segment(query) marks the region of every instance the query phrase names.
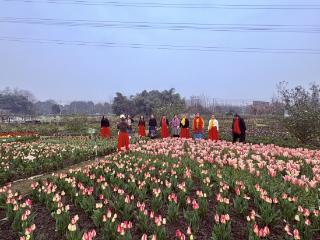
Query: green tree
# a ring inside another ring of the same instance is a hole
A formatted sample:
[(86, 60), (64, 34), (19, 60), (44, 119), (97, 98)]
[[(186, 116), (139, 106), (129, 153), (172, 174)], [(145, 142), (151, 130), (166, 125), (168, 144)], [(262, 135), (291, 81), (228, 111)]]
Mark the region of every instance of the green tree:
[(33, 112), (33, 104), (31, 101), (30, 102), (26, 96), (10, 94), (0, 94), (0, 109), (7, 111), (11, 113), (18, 114), (32, 114)]
[(58, 104), (54, 104), (53, 106), (52, 104), (51, 110), (52, 114), (56, 114), (54, 115), (60, 114), (61, 110), (59, 105)]
[(133, 115), (145, 115), (150, 116), (152, 113), (159, 117), (163, 114), (171, 118), (175, 113), (180, 113), (185, 110), (185, 100), (181, 98), (180, 94), (176, 93), (174, 88), (169, 90), (165, 90), (161, 92), (157, 90), (147, 91), (145, 90), (129, 98), (125, 96), (120, 93), (117, 93), (112, 105), (113, 112), (118, 115), (122, 113), (127, 113)]
[(123, 114), (129, 114), (134, 115), (135, 112), (134, 105), (133, 101), (125, 96), (118, 92), (117, 91), (116, 96), (113, 101), (112, 107), (113, 113), (117, 114), (118, 115), (125, 113)]

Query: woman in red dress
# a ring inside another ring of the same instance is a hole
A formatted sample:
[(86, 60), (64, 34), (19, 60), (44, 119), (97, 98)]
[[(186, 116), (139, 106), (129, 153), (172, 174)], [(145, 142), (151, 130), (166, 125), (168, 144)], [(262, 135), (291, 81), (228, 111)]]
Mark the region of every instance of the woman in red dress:
[(220, 140), (219, 139), (219, 124), (217, 120), (216, 120), (214, 115), (212, 115), (210, 121), (209, 119), (208, 134), (208, 139), (214, 141)]
[(110, 124), (108, 119), (103, 116), (101, 120), (101, 130), (100, 132), (101, 138), (109, 138), (111, 137), (110, 128)]
[(140, 119), (138, 125), (138, 134), (140, 138), (143, 137), (147, 136), (146, 135), (145, 127), (145, 123), (144, 116), (140, 116)]
[(126, 120), (125, 115), (122, 114), (120, 117), (121, 120), (120, 123), (118, 123), (117, 127), (119, 131), (118, 138), (118, 149), (119, 153), (124, 147), (126, 150), (127, 151), (129, 151), (129, 139), (128, 128), (128, 124)]
[(169, 136), (169, 127), (168, 129), (169, 123), (168, 119), (165, 118), (167, 117), (163, 115), (160, 121), (161, 133), (160, 131), (161, 135), (161, 138), (168, 138)]

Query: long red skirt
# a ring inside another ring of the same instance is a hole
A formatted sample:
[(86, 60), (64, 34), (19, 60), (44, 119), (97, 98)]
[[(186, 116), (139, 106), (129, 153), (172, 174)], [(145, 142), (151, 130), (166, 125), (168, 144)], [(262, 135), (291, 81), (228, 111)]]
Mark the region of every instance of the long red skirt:
[(110, 138), (111, 137), (110, 128), (108, 127), (102, 127), (100, 132), (101, 138)]
[(124, 146), (125, 148), (128, 152), (129, 148), (129, 134), (126, 132), (120, 132), (118, 136), (118, 151), (121, 151)]
[(180, 137), (183, 138), (190, 138), (190, 132), (189, 128), (181, 128)]
[(145, 137), (146, 135), (145, 127), (143, 126), (139, 126), (138, 135), (141, 137)]
[(219, 140), (219, 134), (216, 127), (214, 127), (210, 129), (208, 133), (208, 139), (211, 140), (215, 141)]
[(161, 138), (168, 138), (169, 136), (169, 131), (168, 127), (162, 127), (161, 130)]

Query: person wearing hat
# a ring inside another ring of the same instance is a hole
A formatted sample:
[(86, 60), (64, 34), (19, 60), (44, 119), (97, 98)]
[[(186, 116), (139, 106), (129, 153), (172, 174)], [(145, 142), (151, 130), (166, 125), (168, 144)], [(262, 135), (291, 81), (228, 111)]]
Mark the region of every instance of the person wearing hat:
[(183, 138), (190, 138), (189, 121), (186, 115), (187, 114), (183, 114), (180, 122), (180, 129), (181, 129), (180, 133), (180, 137)]
[(100, 132), (101, 138), (109, 138), (111, 137), (110, 128), (110, 124), (108, 119), (104, 116), (103, 116), (101, 120), (101, 130)]
[(125, 115), (121, 114), (123, 115), (120, 115), (120, 121), (117, 126), (118, 131), (119, 129), (118, 138), (118, 150), (119, 152), (125, 147), (126, 150), (129, 151), (129, 140), (128, 127), (128, 123), (127, 123)]
[(193, 130), (194, 138), (197, 139), (202, 139), (203, 136), (204, 122), (203, 118), (200, 115), (200, 113), (197, 113), (195, 116), (195, 117), (193, 121)]
[(214, 141), (220, 140), (219, 139), (219, 124), (217, 120), (214, 115), (212, 115), (210, 121), (209, 119), (208, 132), (208, 139)]

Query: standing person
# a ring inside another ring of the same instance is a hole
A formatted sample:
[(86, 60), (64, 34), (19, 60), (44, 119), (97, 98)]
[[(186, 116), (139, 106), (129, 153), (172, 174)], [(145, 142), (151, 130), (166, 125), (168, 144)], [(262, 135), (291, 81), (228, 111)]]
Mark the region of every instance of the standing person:
[(219, 125), (218, 120), (214, 117), (216, 116), (212, 115), (210, 121), (209, 119), (208, 132), (208, 139), (214, 141), (220, 140), (219, 139)]
[(201, 118), (200, 113), (197, 113), (195, 116), (194, 120), (193, 121), (193, 130), (194, 138), (197, 139), (202, 139), (203, 135), (204, 121), (202, 117)]
[(145, 127), (145, 123), (144, 116), (140, 116), (140, 118), (138, 124), (138, 133), (139, 137), (144, 137), (146, 136)]
[(160, 121), (160, 126), (161, 130), (160, 135), (161, 133), (161, 138), (168, 138), (169, 136), (169, 130), (168, 125), (169, 127), (169, 122), (165, 115), (163, 115)]
[(151, 138), (155, 138), (157, 134), (156, 130), (157, 126), (157, 122), (153, 114), (151, 114), (149, 121), (149, 137)]
[(180, 121), (177, 115), (175, 113), (175, 115), (171, 122), (172, 133), (173, 137), (179, 137), (179, 133)]
[(100, 132), (101, 138), (109, 138), (111, 137), (110, 130), (110, 124), (108, 119), (104, 116), (103, 116), (101, 120), (101, 130)]
[(189, 121), (185, 113), (184, 115), (183, 113), (182, 118), (180, 122), (180, 137), (183, 138), (190, 138)]
[(237, 114), (235, 114), (232, 125), (233, 143), (235, 143), (239, 138), (239, 142), (245, 142), (246, 132), (246, 125), (243, 119)]
[(128, 124), (126, 120), (125, 115), (121, 114), (123, 115), (120, 115), (120, 121), (117, 126), (118, 131), (119, 129), (118, 138), (118, 150), (120, 152), (124, 146), (126, 150), (129, 151), (129, 141), (128, 128)]
[(129, 115), (127, 115), (128, 130), (128, 133), (131, 138), (131, 136), (133, 131), (132, 126), (132, 125), (134, 122), (133, 118)]

